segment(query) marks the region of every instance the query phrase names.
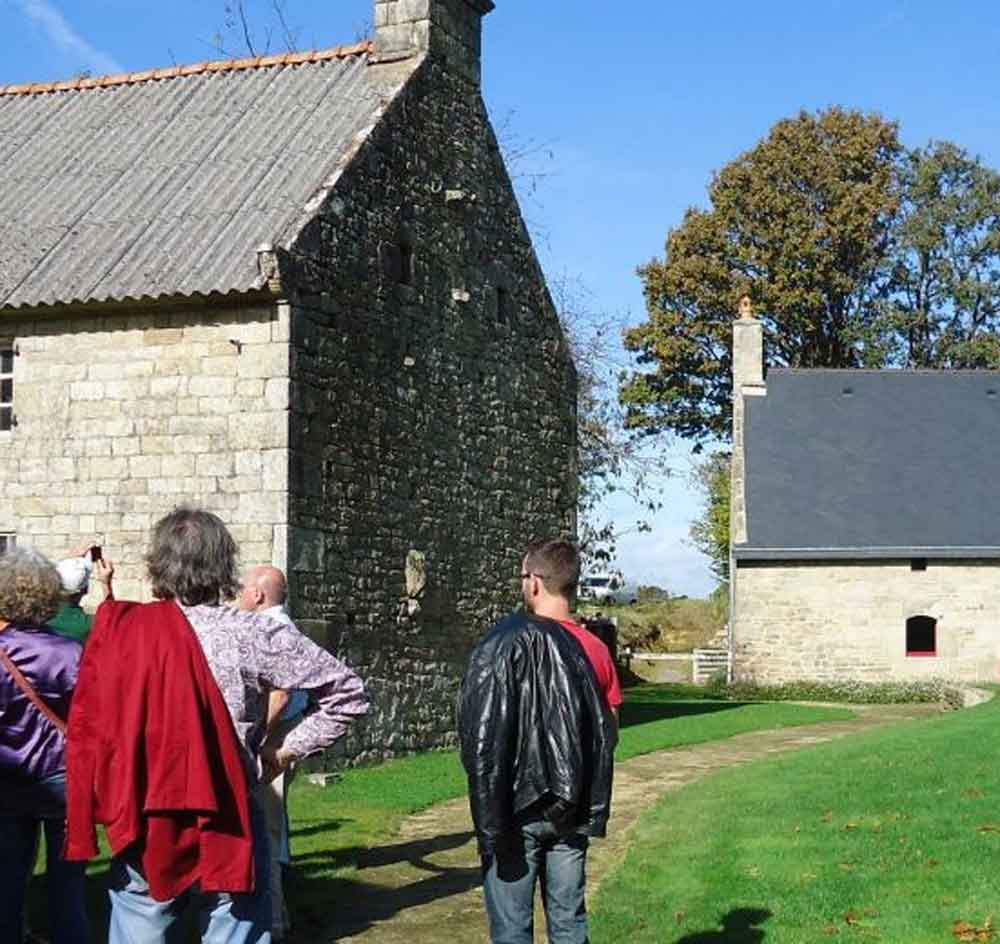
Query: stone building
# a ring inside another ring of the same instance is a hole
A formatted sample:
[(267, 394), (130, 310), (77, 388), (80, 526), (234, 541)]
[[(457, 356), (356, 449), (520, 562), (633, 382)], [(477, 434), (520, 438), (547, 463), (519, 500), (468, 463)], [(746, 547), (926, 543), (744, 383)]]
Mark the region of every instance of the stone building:
[(874, 681), (934, 677), (997, 681), (1000, 673), (1000, 507), (994, 471), (1000, 467), (1000, 371), (770, 370), (764, 378), (762, 325), (747, 312), (734, 326), (734, 417), (732, 503), (732, 642), (735, 677), (760, 681), (858, 679)]
[(481, 18), (493, 8), (491, 0), (376, 0), (374, 41), (325, 51), (177, 67), (103, 78), (0, 88), (0, 543), (28, 543), (57, 556), (83, 536), (96, 535), (119, 568), (120, 596), (145, 597), (142, 557), (151, 523), (179, 503), (196, 503), (220, 514), (240, 541), (243, 563), (273, 562), (289, 571), (293, 612), (304, 630), (358, 667), (369, 683), (376, 709), (345, 749), (361, 759), (450, 742), (454, 695), (467, 651), (484, 627), (517, 599), (520, 556), (526, 540), (575, 527), (575, 371), (482, 100), (479, 83)]

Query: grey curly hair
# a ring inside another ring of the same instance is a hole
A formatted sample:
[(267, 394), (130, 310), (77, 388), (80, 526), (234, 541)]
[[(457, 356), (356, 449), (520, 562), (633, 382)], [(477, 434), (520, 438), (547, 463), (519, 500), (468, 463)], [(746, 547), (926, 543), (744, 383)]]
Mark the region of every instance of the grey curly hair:
[(13, 624), (44, 625), (55, 615), (63, 601), (62, 583), (54, 564), (43, 555), (31, 548), (15, 547), (0, 557), (0, 619)]
[(145, 558), (152, 583), (152, 594), (159, 599), (176, 599), (184, 605), (215, 604), (235, 597), (239, 589), (237, 570), (238, 547), (222, 520), (212, 513), (200, 509), (182, 506), (162, 518), (154, 527), (150, 548)]

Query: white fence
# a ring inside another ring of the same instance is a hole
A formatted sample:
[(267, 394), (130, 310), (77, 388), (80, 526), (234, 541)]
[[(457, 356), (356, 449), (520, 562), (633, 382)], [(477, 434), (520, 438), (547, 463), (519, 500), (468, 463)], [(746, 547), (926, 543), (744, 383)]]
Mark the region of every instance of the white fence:
[(731, 677), (731, 671), (730, 652), (725, 649), (694, 649), (693, 654), (693, 680), (695, 684), (704, 684), (716, 675), (724, 675), (727, 680)]

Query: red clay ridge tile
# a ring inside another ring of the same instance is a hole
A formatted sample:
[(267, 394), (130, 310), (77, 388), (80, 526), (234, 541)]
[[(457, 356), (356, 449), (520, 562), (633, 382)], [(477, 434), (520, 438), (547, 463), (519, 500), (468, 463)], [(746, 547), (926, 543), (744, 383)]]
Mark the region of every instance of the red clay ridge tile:
[(216, 61), (210, 61), (187, 65), (167, 67), (99, 77), (64, 80), (47, 83), (32, 83), (0, 85), (0, 96), (21, 96), (138, 84), (146, 82), (207, 73), (245, 71), (261, 68), (321, 62), (371, 53), (375, 50), (372, 40), (355, 44), (335, 47), (327, 49)]

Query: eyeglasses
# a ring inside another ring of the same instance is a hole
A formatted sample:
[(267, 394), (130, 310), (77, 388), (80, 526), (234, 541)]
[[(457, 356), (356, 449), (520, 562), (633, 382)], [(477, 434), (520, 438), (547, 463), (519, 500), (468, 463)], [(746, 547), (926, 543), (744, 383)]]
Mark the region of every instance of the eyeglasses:
[(521, 574), (521, 581), (528, 579), (532, 577), (536, 577), (540, 579), (548, 579), (549, 575), (547, 575), (535, 572), (525, 572)]

